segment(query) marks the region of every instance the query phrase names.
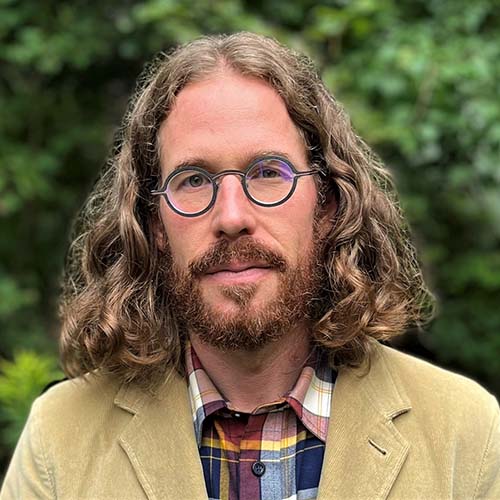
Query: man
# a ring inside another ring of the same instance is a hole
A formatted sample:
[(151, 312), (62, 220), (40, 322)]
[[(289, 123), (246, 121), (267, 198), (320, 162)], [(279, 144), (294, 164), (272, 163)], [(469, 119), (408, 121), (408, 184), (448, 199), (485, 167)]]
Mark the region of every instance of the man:
[(495, 399), (473, 382), (382, 346), (378, 340), (387, 340), (428, 317), (431, 304), (387, 172), (352, 129), (341, 107), (328, 93), (307, 59), (267, 38), (245, 33), (197, 40), (160, 59), (137, 92), (125, 120), (121, 145), (84, 209), (80, 230), (71, 249), (62, 312), (61, 356), (70, 380), (51, 388), (35, 402), (4, 482), (1, 498), (299, 499), (368, 498), (500, 498), (499, 409)]

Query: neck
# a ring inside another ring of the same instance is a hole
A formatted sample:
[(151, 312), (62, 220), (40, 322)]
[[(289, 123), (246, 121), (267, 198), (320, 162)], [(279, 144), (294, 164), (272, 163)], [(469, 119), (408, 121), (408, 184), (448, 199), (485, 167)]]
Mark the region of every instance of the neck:
[(214, 347), (201, 342), (194, 334), (190, 336), (191, 342), (206, 372), (219, 391), (228, 402), (232, 409), (242, 412), (250, 413), (258, 406), (276, 401), (292, 388), (297, 380), (310, 352), (310, 337), (307, 329), (302, 327), (291, 332), (279, 340), (258, 350), (246, 351), (222, 351)]

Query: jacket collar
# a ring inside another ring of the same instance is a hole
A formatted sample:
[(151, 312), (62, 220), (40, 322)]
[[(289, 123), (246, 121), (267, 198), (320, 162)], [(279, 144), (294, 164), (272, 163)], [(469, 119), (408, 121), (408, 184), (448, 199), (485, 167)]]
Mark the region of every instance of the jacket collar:
[(173, 373), (155, 395), (131, 386), (122, 386), (115, 397), (115, 404), (131, 414), (132, 418), (119, 437), (119, 443), (127, 455), (141, 485), (148, 499), (183, 498), (187, 497), (200, 499), (207, 498), (203, 474), (195, 438), (186, 383), (180, 375)]
[[(411, 409), (410, 403), (395, 372), (387, 359), (387, 349), (374, 342), (369, 362), (356, 369), (346, 368), (340, 369), (335, 385), (325, 454), (318, 496), (318, 500), (330, 500), (336, 498), (370, 498), (383, 499), (387, 497), (406, 459), (410, 445), (397, 430), (392, 421)], [(122, 385), (115, 398), (115, 404), (131, 415), (131, 420), (120, 435), (119, 442), (129, 459), (146, 494), (149, 499), (184, 498), (188, 492), (190, 498), (207, 498), (202, 469), (193, 426), (187, 384), (183, 377), (173, 373), (155, 396), (136, 388)]]
[(386, 499), (406, 459), (410, 445), (395, 427), (393, 421), (411, 409), (411, 405), (401, 383), (387, 358), (387, 348), (373, 341), (370, 359), (357, 369), (347, 368), (341, 369), (334, 390), (328, 437), (319, 489), (318, 500), (327, 500), (337, 498), (359, 498)]

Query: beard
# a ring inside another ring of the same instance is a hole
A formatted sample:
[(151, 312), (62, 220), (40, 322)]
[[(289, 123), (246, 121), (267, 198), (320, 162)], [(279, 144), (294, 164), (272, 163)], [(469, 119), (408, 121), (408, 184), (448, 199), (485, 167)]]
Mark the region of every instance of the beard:
[[(171, 283), (169, 300), (178, 323), (185, 332), (196, 335), (200, 341), (224, 351), (249, 350), (256, 350), (281, 338), (295, 327), (313, 321), (320, 300), (321, 286), (325, 272), (320, 260), (323, 244), (318, 238), (315, 229), (312, 247), (293, 268), (288, 264), (284, 257), (249, 236), (244, 236), (233, 242), (221, 239), (205, 253), (190, 264), (184, 271), (174, 264), (170, 251), (165, 252), (163, 267), (166, 279)], [(237, 311), (222, 313), (206, 302), (200, 284), (201, 277), (213, 266), (228, 264), (235, 261), (242, 262), (248, 261), (261, 263), (278, 273), (278, 287), (275, 296), (259, 307), (252, 306), (252, 300), (262, 284), (226, 285), (219, 288), (222, 294), (233, 302), (237, 307)]]

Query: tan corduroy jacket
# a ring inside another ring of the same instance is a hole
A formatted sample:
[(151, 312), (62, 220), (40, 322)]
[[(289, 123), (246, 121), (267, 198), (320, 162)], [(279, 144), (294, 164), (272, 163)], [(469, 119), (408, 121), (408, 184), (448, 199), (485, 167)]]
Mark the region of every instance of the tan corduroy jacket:
[[(336, 382), (324, 461), (318, 499), (500, 499), (500, 435), (499, 408), (496, 400), (474, 382), (377, 344), (372, 355), (370, 369), (341, 369)], [(106, 377), (92, 377), (87, 383), (81, 379), (58, 384), (36, 400), (14, 455), (0, 495), (1, 500), (14, 499), (207, 499), (194, 433), (186, 383), (182, 377), (175, 376), (154, 397), (134, 388), (120, 385)]]

